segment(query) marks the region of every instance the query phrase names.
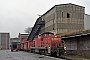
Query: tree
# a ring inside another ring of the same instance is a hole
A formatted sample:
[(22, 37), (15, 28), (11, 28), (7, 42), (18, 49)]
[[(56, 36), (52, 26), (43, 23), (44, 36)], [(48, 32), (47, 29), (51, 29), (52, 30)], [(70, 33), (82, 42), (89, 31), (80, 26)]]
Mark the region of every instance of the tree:
[(32, 27), (28, 27), (27, 28), (26, 27), (24, 31), (26, 32), (24, 33), (30, 33), (32, 29)]

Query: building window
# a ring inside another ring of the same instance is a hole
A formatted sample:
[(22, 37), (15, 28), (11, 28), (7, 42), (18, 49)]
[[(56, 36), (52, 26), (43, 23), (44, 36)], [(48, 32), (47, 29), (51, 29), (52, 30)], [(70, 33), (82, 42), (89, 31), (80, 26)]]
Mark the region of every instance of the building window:
[(63, 17), (63, 11), (62, 13), (62, 19)]
[(70, 18), (70, 14), (68, 12), (67, 14), (67, 18)]

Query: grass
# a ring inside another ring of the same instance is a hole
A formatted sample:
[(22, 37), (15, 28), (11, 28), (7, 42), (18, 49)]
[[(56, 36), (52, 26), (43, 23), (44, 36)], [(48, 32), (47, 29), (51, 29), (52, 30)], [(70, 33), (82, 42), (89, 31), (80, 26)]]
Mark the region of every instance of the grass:
[(1, 48), (0, 48), (1, 51), (3, 49)]
[(88, 59), (90, 60), (90, 57), (89, 57), (78, 55), (68, 54), (70, 55), (64, 55), (66, 56), (76, 58)]

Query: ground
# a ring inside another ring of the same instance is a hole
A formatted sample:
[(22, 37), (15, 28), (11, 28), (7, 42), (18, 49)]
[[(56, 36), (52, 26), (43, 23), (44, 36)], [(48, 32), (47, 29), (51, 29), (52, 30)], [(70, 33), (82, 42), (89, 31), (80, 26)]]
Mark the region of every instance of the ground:
[(31, 53), (29, 53), (21, 51), (16, 52), (12, 52), (9, 50), (0, 50), (0, 60), (65, 60), (63, 59), (58, 58), (47, 56), (42, 55)]

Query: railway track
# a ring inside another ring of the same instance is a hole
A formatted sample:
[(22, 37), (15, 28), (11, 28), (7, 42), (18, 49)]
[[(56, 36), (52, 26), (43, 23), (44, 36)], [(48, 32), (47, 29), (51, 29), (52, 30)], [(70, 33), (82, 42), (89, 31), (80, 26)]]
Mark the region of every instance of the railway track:
[(57, 57), (55, 58), (59, 58), (67, 60), (72, 60), (63, 56), (59, 56), (61, 57)]
[(57, 57), (53, 56), (44, 55), (40, 55), (39, 59), (40, 58), (48, 57), (52, 58), (57, 59), (69, 60), (73, 60), (68, 58), (67, 58), (64, 56)]

